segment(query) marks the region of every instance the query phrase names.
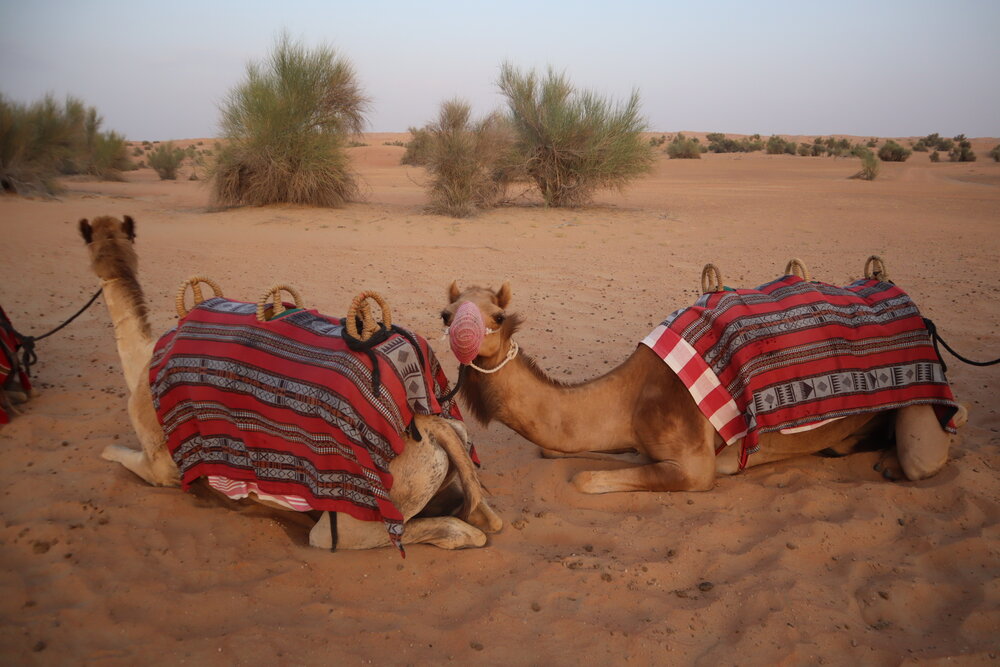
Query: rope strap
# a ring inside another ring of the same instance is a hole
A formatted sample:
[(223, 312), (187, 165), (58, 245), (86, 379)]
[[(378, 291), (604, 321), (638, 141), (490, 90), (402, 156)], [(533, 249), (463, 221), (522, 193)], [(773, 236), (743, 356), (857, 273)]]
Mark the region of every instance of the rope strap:
[(967, 364), (979, 367), (984, 367), (994, 365), (1000, 363), (1000, 358), (989, 361), (979, 362), (971, 360), (959, 354), (949, 345), (943, 340), (938, 332), (935, 324), (929, 318), (922, 318), (930, 334), (937, 354), (941, 362), (943, 371), (947, 372), (947, 366), (940, 352), (939, 343), (956, 358)]

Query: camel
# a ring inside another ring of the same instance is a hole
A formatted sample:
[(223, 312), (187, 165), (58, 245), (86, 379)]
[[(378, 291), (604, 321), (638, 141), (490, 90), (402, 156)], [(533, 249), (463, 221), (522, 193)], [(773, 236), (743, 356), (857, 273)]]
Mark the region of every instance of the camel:
[[(622, 364), (601, 377), (570, 386), (550, 379), (512, 338), (523, 322), (519, 314), (507, 311), (513, 293), (508, 282), (498, 290), (477, 286), (461, 289), (455, 281), (448, 288), (448, 304), (440, 313), (447, 328), (461, 304), (471, 301), (478, 309), (487, 330), (471, 367), (481, 372), (468, 372), (460, 392), (473, 415), (485, 426), (496, 419), (541, 448), (546, 458), (570, 456), (608, 460), (608, 454), (639, 453), (650, 462), (616, 470), (590, 470), (577, 473), (571, 480), (577, 491), (590, 494), (626, 491), (705, 491), (713, 488), (717, 476), (739, 472), (739, 442), (716, 454), (723, 441), (676, 374), (646, 345), (639, 345)], [(894, 410), (845, 417), (812, 430), (785, 435), (779, 432), (761, 433), (759, 451), (749, 458), (748, 466), (757, 466), (800, 455), (826, 452), (839, 457), (873, 441), (886, 442), (894, 429), (899, 466), (909, 480), (920, 480), (936, 474), (947, 461), (951, 435), (943, 430), (930, 405), (916, 405)], [(963, 405), (953, 420), (957, 427), (966, 423), (966, 412)]]
[[(101, 281), (102, 293), (114, 326), (117, 347), (129, 392), (128, 413), (142, 449), (138, 450), (114, 444), (103, 449), (102, 458), (119, 463), (153, 486), (179, 486), (179, 471), (166, 446), (166, 439), (154, 409), (149, 379), (151, 357), (155, 343), (148, 320), (147, 302), (138, 279), (138, 258), (135, 251), (136, 225), (132, 217), (117, 218), (102, 216), (91, 222), (80, 220), (79, 229), (89, 249), (91, 268)], [(394, 480), (389, 497), (404, 517), (403, 544), (429, 543), (446, 549), (481, 547), (487, 542), (486, 534), (498, 531), (503, 523), (482, 497), (482, 488), (465, 444), (468, 438), (461, 423), (435, 416), (416, 415), (415, 425), (421, 437), (405, 436), (405, 448), (388, 466)], [(356, 519), (346, 513), (336, 513), (336, 549), (366, 549), (390, 545), (390, 539), (381, 523)], [(310, 545), (330, 549), (334, 544), (334, 525), (329, 512), (310, 512), (317, 519), (308, 537)], [(457, 501), (463, 508), (463, 517), (436, 515), (453, 512)], [(273, 504), (251, 492), (250, 499), (275, 508)]]

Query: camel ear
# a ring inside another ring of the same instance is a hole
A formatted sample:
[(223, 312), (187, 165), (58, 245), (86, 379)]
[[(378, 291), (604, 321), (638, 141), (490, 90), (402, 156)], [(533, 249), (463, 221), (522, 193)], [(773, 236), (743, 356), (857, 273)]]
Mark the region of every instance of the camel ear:
[(127, 236), (129, 240), (134, 242), (135, 237), (136, 239), (135, 225), (135, 221), (131, 216), (125, 215), (123, 218), (123, 229)]
[(497, 292), (496, 294), (497, 304), (501, 309), (505, 309), (509, 303), (512, 295), (509, 283), (505, 281)]
[(457, 300), (461, 293), (461, 292), (456, 279), (450, 285), (448, 289), (448, 295), (449, 303), (453, 303)]
[(78, 224), (79, 230), (83, 238), (88, 245), (92, 242), (92, 229), (87, 219), (81, 219)]

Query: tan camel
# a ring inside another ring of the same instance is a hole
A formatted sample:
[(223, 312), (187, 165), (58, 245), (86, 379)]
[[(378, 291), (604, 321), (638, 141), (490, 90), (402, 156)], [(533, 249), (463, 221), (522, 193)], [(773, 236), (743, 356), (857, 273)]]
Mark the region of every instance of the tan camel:
[[(102, 458), (120, 463), (153, 486), (178, 486), (179, 472), (166, 446), (166, 438), (155, 413), (149, 381), (149, 367), (155, 342), (148, 321), (146, 300), (137, 278), (138, 260), (134, 247), (135, 221), (127, 215), (122, 221), (105, 215), (92, 221), (80, 220), (79, 229), (89, 248), (92, 270), (101, 280), (104, 299), (113, 322), (117, 346), (129, 393), (128, 412), (142, 450), (116, 445), (107, 446)], [(449, 549), (484, 546), (487, 532), (497, 532), (503, 523), (482, 497), (482, 487), (463, 441), (468, 439), (461, 424), (440, 417), (416, 415), (416, 425), (422, 437), (419, 441), (407, 436), (404, 451), (390, 463), (389, 470), (395, 480), (389, 497), (405, 518), (403, 544), (426, 543)], [(364, 549), (390, 545), (390, 538), (381, 522), (363, 521), (338, 512), (336, 525), (338, 549)], [(310, 545), (330, 549), (333, 541), (329, 512), (322, 512), (310, 533)], [(454, 516), (415, 516), (455, 508), (456, 502), (465, 508), (466, 521)], [(266, 505), (272, 504), (251, 494), (251, 498)]]
[[(618, 470), (582, 471), (571, 480), (582, 493), (602, 493), (618, 491), (696, 491), (712, 489), (716, 475), (738, 472), (740, 442), (725, 448), (719, 455), (715, 453), (722, 440), (676, 374), (647, 345), (640, 345), (621, 366), (589, 382), (569, 386), (552, 380), (511, 339), (522, 322), (518, 314), (505, 312), (511, 300), (511, 287), (505, 282), (499, 291), (475, 286), (462, 290), (453, 282), (448, 291), (449, 304), (440, 314), (447, 327), (461, 303), (468, 301), (477, 305), (486, 327), (496, 332), (484, 338), (474, 364), (487, 372), (469, 371), (461, 392), (473, 414), (485, 425), (495, 418), (543, 449), (543, 456), (575, 455), (590, 458), (607, 458), (590, 452), (614, 453), (638, 452), (652, 462)], [(938, 422), (931, 406), (920, 405), (874, 414), (850, 416), (809, 431), (786, 435), (777, 432), (760, 434), (760, 450), (748, 459), (752, 466), (825, 450), (846, 454), (868, 438), (886, 439), (894, 426), (899, 464), (909, 480), (923, 479), (937, 473), (946, 462), (951, 439)], [(965, 408), (955, 418), (956, 426), (966, 423)]]

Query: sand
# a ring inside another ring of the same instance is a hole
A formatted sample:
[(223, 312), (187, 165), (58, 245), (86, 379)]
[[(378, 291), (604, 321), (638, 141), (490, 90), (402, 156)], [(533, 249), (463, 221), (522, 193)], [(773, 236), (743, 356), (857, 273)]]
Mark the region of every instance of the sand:
[[(613, 466), (591, 460), (541, 460), (535, 447), (500, 424), (471, 427), (483, 462), (481, 476), (507, 526), (482, 549), (455, 552), (411, 545), (404, 560), (394, 549), (330, 553), (309, 548), (302, 517), (147, 485), (98, 454), (109, 443), (134, 443), (125, 408), (125, 391), (108, 314), (100, 301), (67, 329), (39, 343), (35, 381), (40, 393), (0, 434), (4, 463), (0, 475), (0, 654), (5, 664), (624, 664), (996, 664), (1000, 651), (1000, 420), (996, 399), (998, 371), (949, 362), (949, 379), (971, 416), (945, 470), (925, 482), (890, 483), (872, 469), (877, 453), (834, 459), (804, 457), (719, 480), (713, 492), (581, 495), (568, 482), (576, 471)], [(923, 153), (902, 164), (884, 164), (876, 182), (849, 180), (858, 160), (753, 154), (659, 161), (653, 173), (622, 193), (604, 193), (586, 209), (544, 209), (530, 197), (468, 221), (425, 215), (424, 170), (397, 165), (403, 149), (383, 143), (406, 135), (368, 135), (368, 146), (350, 149), (368, 200), (336, 211), (288, 205), (211, 213), (203, 181), (160, 182), (148, 168), (128, 174), (125, 184), (72, 179), (56, 201), (0, 197), (3, 246), (1, 303), (22, 333), (41, 335), (73, 312), (98, 288), (75, 224), (80, 217), (131, 214), (138, 224), (137, 247), (154, 330), (164, 332), (176, 319), (172, 298), (182, 279), (200, 272), (221, 283), (228, 296), (253, 301), (275, 281), (294, 284), (312, 307), (340, 316), (362, 288), (387, 295), (397, 320), (431, 339), (452, 375), (457, 365), (440, 336), (439, 313), (449, 281), (513, 286), (513, 309), (528, 317), (519, 341), (556, 380), (581, 381), (610, 370), (669, 312), (696, 299), (702, 264), (715, 262), (729, 285), (753, 286), (777, 277), (791, 256), (802, 258), (816, 278), (843, 285), (859, 277), (869, 254), (881, 254), (893, 276), (956, 349), (979, 360), (1000, 355), (1000, 241), (1000, 163), (931, 164)]]

